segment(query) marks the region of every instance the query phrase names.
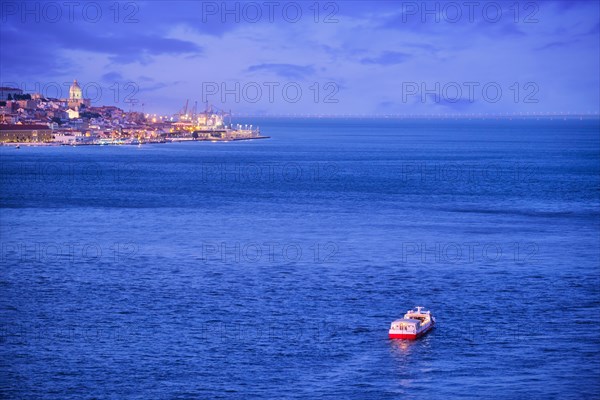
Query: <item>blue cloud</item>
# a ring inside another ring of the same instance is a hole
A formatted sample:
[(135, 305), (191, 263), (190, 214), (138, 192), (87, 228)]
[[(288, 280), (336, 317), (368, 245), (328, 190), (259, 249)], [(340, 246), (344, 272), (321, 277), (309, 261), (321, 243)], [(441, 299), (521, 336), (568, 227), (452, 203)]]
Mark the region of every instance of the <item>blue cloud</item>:
[(555, 49), (568, 47), (572, 45), (573, 44), (577, 43), (580, 41), (575, 39), (576, 40), (555, 41), (550, 42), (543, 45), (535, 49), (539, 51), (544, 50), (551, 50)]
[(102, 77), (103, 80), (111, 82), (112, 81), (119, 81), (123, 79), (123, 76), (119, 73), (114, 71), (104, 74)]
[(470, 99), (466, 98), (450, 99), (440, 98), (436, 104), (441, 107), (444, 107), (445, 109), (449, 109), (456, 112), (464, 112), (473, 107), (476, 103), (476, 101), (471, 101)]
[(83, 35), (69, 40), (69, 48), (108, 54), (113, 62), (117, 63), (126, 64), (136, 62), (149, 63), (154, 55), (170, 54), (173, 55), (191, 53), (197, 54), (202, 52), (201, 48), (192, 42), (150, 35), (103, 36)]
[[(180, 54), (202, 54), (203, 49), (194, 43), (189, 41), (164, 37), (157, 28), (150, 33), (140, 32), (138, 24), (115, 24), (105, 20), (98, 23), (93, 23), (82, 21), (55, 24), (44, 20), (39, 21), (25, 22), (18, 19), (9, 19), (0, 26), (0, 32), (2, 51), (2, 61), (10, 60), (13, 67), (34, 70), (38, 67), (32, 64), (42, 65), (38, 61), (31, 64), (30, 59), (43, 58), (48, 65), (60, 63), (64, 66), (71, 63), (66, 62), (62, 63), (61, 56), (64, 50), (80, 50), (96, 53), (107, 54), (114, 63), (125, 64), (135, 62), (149, 63), (153, 56), (167, 54), (175, 55)], [(28, 52), (23, 52), (22, 48), (27, 48)]]
[(281, 77), (289, 79), (302, 79), (315, 73), (315, 70), (313, 66), (305, 66), (290, 64), (265, 63), (263, 64), (253, 65), (247, 68), (247, 72), (267, 72), (272, 73)]
[(366, 64), (389, 65), (394, 65), (403, 63), (412, 57), (409, 54), (400, 52), (387, 51), (376, 57), (367, 57), (360, 60), (361, 64)]

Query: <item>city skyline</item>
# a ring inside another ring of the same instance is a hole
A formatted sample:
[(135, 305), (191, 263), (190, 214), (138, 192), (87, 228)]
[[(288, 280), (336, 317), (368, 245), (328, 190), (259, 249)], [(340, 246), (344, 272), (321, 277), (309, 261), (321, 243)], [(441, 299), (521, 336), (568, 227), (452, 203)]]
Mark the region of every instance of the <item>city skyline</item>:
[(598, 49), (600, 31), (598, 3), (582, 1), (504, 2), (383, 2), (364, 4), (357, 2), (250, 2), (183, 2), (175, 3), (152, 2), (82, 3), (77, 6), (51, 2), (2, 2), (0, 86), (16, 86), (27, 92), (39, 92), (50, 97), (67, 97), (69, 84), (76, 78), (94, 105), (115, 105), (123, 109), (168, 115), (176, 114), (187, 101), (212, 104), (242, 115), (350, 115), (427, 115), (596, 113), (600, 106)]

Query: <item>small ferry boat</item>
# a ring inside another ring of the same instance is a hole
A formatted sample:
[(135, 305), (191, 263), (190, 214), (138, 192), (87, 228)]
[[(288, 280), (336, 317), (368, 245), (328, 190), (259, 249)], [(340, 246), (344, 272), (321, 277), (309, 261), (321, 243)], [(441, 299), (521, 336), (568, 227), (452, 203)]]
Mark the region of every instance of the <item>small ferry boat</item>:
[(423, 307), (416, 307), (416, 310), (408, 310), (402, 319), (399, 319), (392, 322), (389, 332), (389, 339), (405, 339), (414, 340), (424, 335), (434, 327), (436, 318), (431, 315), (430, 311), (423, 310)]

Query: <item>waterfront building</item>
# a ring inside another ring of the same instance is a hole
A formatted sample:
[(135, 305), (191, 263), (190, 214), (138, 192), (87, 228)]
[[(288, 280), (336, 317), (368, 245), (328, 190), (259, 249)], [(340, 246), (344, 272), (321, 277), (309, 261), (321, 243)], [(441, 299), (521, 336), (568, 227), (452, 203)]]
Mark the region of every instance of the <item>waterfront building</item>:
[(19, 118), (17, 114), (13, 114), (3, 113), (0, 110), (0, 124), (15, 124), (19, 122)]
[(76, 79), (75, 79), (69, 90), (69, 98), (66, 100), (69, 108), (79, 111), (82, 106), (89, 107), (92, 105), (89, 99), (83, 99), (83, 92)]
[(76, 119), (80, 117), (79, 112), (78, 110), (70, 109), (70, 108), (66, 110), (67, 115), (68, 113), (68, 118), (71, 119)]
[(12, 99), (16, 95), (21, 95), (23, 94), (23, 90), (17, 88), (7, 87), (0, 87), (0, 101), (4, 101), (8, 100), (9, 94)]
[(34, 100), (29, 99), (26, 99), (22, 100), (17, 100), (12, 102), (17, 105), (18, 108), (21, 108), (25, 110), (32, 110), (36, 108), (37, 104), (38, 103)]
[(38, 143), (50, 142), (53, 140), (52, 131), (47, 125), (35, 124), (16, 124), (12, 125), (6, 124), (0, 124), (0, 142), (8, 143), (12, 143), (16, 142), (21, 143), (29, 142)]
[(75, 136), (72, 132), (58, 131), (60, 132), (56, 132), (53, 136), (53, 141), (60, 144), (65, 145), (72, 145), (77, 144), (78, 140), (77, 136)]

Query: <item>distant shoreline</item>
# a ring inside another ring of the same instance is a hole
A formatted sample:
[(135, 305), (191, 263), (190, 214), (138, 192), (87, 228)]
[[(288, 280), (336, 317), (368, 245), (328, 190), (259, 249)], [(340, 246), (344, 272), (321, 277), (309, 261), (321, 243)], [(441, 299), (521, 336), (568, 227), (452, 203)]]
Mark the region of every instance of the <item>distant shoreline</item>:
[(156, 145), (172, 143), (201, 142), (223, 142), (246, 141), (261, 139), (269, 139), (271, 136), (257, 136), (259, 137), (245, 138), (235, 138), (227, 140), (219, 139), (196, 139), (178, 138), (161, 141), (134, 142), (94, 143), (79, 143), (73, 144), (49, 142), (4, 142), (0, 143), (0, 146), (7, 147), (27, 146), (28, 147), (68, 147), (91, 146), (128, 146), (151, 145)]

